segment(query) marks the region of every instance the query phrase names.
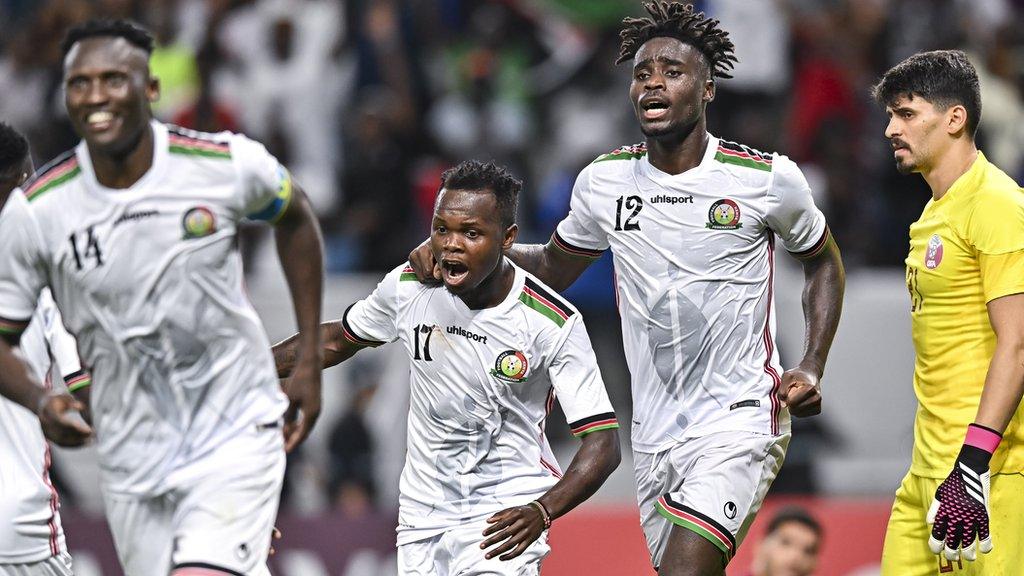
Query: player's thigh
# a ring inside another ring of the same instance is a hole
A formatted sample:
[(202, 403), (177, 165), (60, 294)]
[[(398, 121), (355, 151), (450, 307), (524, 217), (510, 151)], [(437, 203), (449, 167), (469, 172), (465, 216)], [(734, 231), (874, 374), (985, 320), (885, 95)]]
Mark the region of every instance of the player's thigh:
[(939, 557), (931, 552), (928, 546), (929, 528), (926, 521), (928, 507), (940, 480), (920, 477), (908, 473), (897, 490), (886, 532), (883, 548), (881, 567), (881, 576), (921, 576), (938, 574), (947, 562), (941, 562)]
[(104, 493), (104, 507), (118, 557), (124, 572), (133, 576), (166, 576), (170, 570), (174, 536), (173, 527), (174, 506), (168, 498), (164, 497), (141, 498), (132, 496)]
[(664, 492), (654, 505), (661, 518), (657, 542), (660, 554), (652, 552), (656, 566), (661, 565), (659, 559), (667, 554), (667, 547), (675, 540), (671, 537), (676, 527), (691, 531), (713, 544), (726, 562), (731, 559), (746, 533), (782, 465), (790, 437), (740, 432), (725, 432), (711, 435), (681, 444), (670, 451), (667, 466), (683, 471), (682, 477), (664, 486)]
[(488, 525), (483, 521), (467, 524), (448, 531), (442, 537), (442, 541), (453, 560), (449, 568), (450, 576), (539, 576), (541, 564), (551, 550), (548, 544), (548, 531), (544, 532), (518, 556), (507, 561), (502, 561), (498, 557), (486, 559), (485, 555), (488, 551), (480, 549), (480, 544), (484, 539), (482, 533)]
[[(285, 466), (285, 456), (279, 441), (274, 441), (262, 446), (258, 444), (238, 447), (242, 450), (254, 450), (250, 458), (237, 457), (228, 465), (209, 473), (183, 493), (176, 510), (174, 521), (175, 546), (172, 556), (175, 576), (186, 576), (192, 572), (205, 576), (218, 570), (226, 574), (241, 574), (252, 576), (269, 573), (266, 566), (273, 526), (276, 519)], [(276, 440), (280, 438), (280, 430), (269, 430)]]
[(59, 554), (38, 562), (15, 564), (0, 564), (0, 576), (74, 576), (70, 554), (63, 552)]
[(721, 550), (706, 538), (693, 531), (673, 524), (670, 532), (665, 551), (658, 569), (659, 576), (717, 576), (724, 575), (726, 560)]
[[(440, 546), (441, 535), (430, 538), (398, 545), (397, 554), (398, 574), (404, 576), (449, 576), (447, 569), (450, 559)], [(438, 560), (442, 561), (439, 571)]]

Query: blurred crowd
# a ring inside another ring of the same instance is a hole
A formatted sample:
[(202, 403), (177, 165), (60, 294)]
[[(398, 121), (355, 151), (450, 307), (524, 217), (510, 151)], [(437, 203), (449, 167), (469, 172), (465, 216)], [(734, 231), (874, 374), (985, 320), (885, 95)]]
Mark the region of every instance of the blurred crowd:
[[(520, 217), (527, 240), (543, 241), (565, 212), (574, 174), (597, 155), (640, 139), (626, 95), (629, 66), (614, 66), (619, 21), (641, 11), (636, 0), (0, 0), (0, 117), (30, 135), (37, 164), (75, 144), (61, 101), (59, 40), (67, 26), (92, 16), (130, 17), (146, 25), (159, 39), (152, 66), (164, 89), (156, 111), (163, 120), (205, 131), (238, 130), (262, 141), (289, 166), (313, 198), (323, 220), (332, 271), (390, 270), (425, 233), (440, 172), (457, 160), (473, 157), (505, 162), (527, 182)], [(988, 156), (1013, 176), (1024, 177), (1024, 3), (1020, 0), (697, 0), (697, 7), (722, 20), (734, 39), (740, 61), (734, 79), (721, 82), (709, 114), (712, 133), (765, 150), (784, 152), (799, 162), (808, 175), (849, 265), (900, 265), (905, 252), (906, 227), (928, 198), (919, 180), (897, 176), (883, 136), (884, 115), (870, 99), (868, 89), (886, 68), (918, 50), (958, 47), (968, 50), (982, 78), (984, 110), (979, 143)]]
[[(202, 131), (238, 130), (262, 142), (290, 168), (314, 201), (324, 228), (329, 270), (335, 272), (391, 270), (427, 234), (433, 199), (442, 170), (465, 158), (492, 159), (507, 165), (526, 182), (520, 205), (521, 240), (543, 242), (566, 212), (575, 174), (599, 154), (641, 140), (627, 96), (629, 65), (615, 66), (621, 18), (641, 14), (640, 0), (0, 0), (0, 117), (30, 137), (37, 166), (77, 143), (63, 110), (59, 41), (68, 27), (91, 17), (128, 17), (148, 27), (159, 41), (151, 65), (163, 88), (155, 113), (163, 120)], [(888, 67), (917, 51), (953, 47), (967, 49), (981, 77), (983, 110), (978, 144), (991, 160), (1022, 182), (1024, 175), (1024, 0), (697, 0), (694, 5), (721, 20), (732, 35), (740, 62), (732, 80), (721, 81), (708, 114), (712, 134), (792, 157), (801, 165), (842, 249), (847, 266), (900, 266), (907, 251), (907, 229), (929, 197), (923, 180), (898, 176), (883, 132), (887, 117), (869, 97), (869, 88)], [(364, 474), (374, 446), (362, 416), (376, 385), (359, 386), (356, 400), (342, 419), (332, 425), (328, 499), (342, 509), (361, 510), (373, 497), (374, 481)], [(604, 260), (571, 296), (585, 310), (590, 324), (616, 324), (608, 261)], [(629, 406), (625, 370), (620, 361), (603, 369), (616, 406)], [(594, 338), (603, 358), (622, 356), (615, 333)], [(801, 472), (777, 483), (780, 490), (807, 491)], [(795, 471), (803, 459), (791, 454)]]

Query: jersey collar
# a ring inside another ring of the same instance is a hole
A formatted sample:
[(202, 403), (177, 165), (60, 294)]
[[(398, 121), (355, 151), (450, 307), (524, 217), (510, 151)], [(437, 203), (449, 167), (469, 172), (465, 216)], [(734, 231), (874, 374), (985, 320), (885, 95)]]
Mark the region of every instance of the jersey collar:
[(76, 147), (76, 152), (82, 172), (84, 180), (89, 188), (103, 193), (107, 193), (124, 195), (134, 193), (147, 189), (154, 182), (159, 180), (163, 173), (167, 162), (168, 148), (168, 131), (165, 125), (153, 119), (150, 124), (154, 137), (153, 142), (154, 148), (153, 161), (148, 171), (130, 187), (123, 189), (116, 189), (103, 186), (96, 178), (88, 147), (83, 139)]
[(714, 156), (719, 144), (719, 139), (708, 132), (708, 144), (700, 163), (696, 166), (684, 172), (675, 175), (669, 174), (657, 168), (650, 163), (649, 155), (645, 155), (640, 162), (640, 169), (643, 175), (655, 183), (663, 185), (669, 185), (675, 182), (688, 179), (703, 172), (714, 160)]

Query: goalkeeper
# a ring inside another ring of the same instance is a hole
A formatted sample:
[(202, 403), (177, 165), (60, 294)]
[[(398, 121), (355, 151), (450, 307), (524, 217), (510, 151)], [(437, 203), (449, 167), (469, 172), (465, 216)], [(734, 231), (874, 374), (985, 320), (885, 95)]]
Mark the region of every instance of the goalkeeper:
[(930, 187), (933, 196), (910, 229), (910, 250), (906, 261), (915, 354), (914, 388), (918, 401), (911, 468), (896, 494), (883, 550), (882, 575), (920, 576), (944, 573), (998, 575), (1021, 574), (1024, 566), (1024, 416), (1020, 406), (1024, 382), (1024, 191), (976, 148), (975, 138), (981, 111), (978, 75), (962, 51), (937, 51), (914, 55), (887, 72), (872, 92), (890, 116), (885, 135), (890, 140), (897, 169), (903, 174), (920, 173)]

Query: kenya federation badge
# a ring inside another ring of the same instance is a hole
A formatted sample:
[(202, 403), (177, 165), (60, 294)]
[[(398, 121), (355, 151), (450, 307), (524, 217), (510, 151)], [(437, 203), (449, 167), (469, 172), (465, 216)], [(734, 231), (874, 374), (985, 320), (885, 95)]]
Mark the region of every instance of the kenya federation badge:
[(216, 232), (216, 218), (214, 214), (210, 209), (201, 206), (192, 208), (186, 212), (183, 218), (182, 223), (184, 233), (182, 238), (187, 239), (198, 238), (208, 236)]
[(720, 199), (713, 203), (709, 210), (708, 217), (709, 221), (706, 225), (707, 228), (718, 230), (734, 230), (742, 227), (740, 220), (740, 209), (737, 203), (730, 199)]
[(491, 375), (496, 377), (501, 380), (512, 383), (518, 383), (526, 381), (528, 369), (528, 361), (526, 356), (522, 352), (514, 350), (508, 350), (503, 352), (497, 357), (494, 369), (491, 370)]

